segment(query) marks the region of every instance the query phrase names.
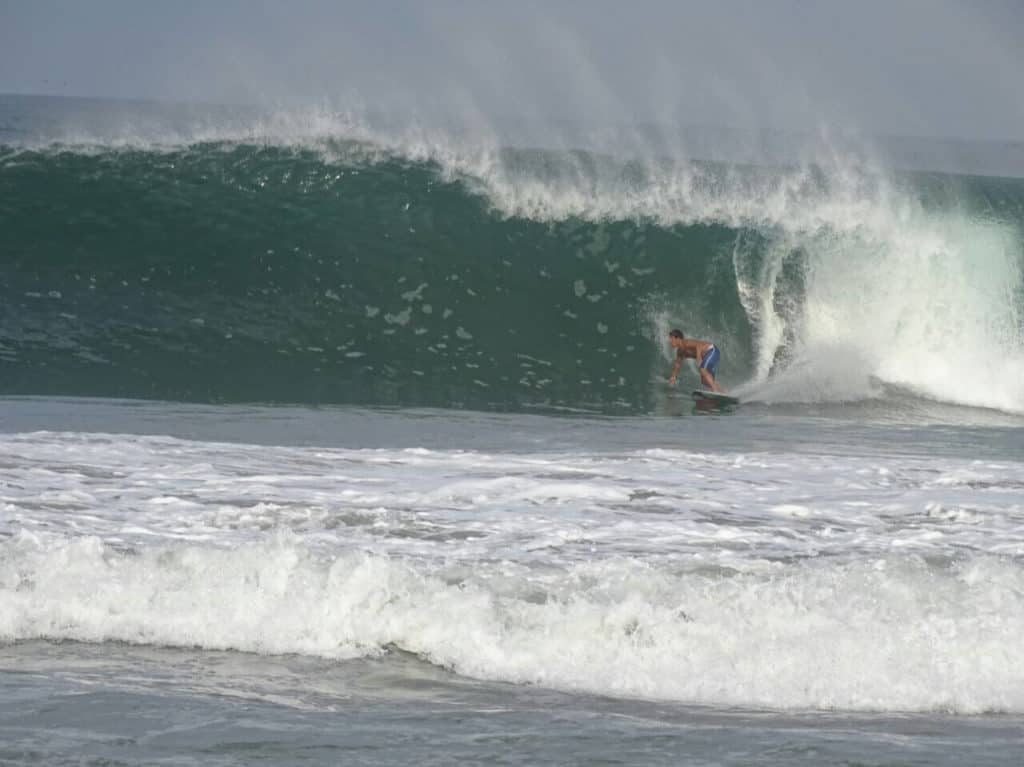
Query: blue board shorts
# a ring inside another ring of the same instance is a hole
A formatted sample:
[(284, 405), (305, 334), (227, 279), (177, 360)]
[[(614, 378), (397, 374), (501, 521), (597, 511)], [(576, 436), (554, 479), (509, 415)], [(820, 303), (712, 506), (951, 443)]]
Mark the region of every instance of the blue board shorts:
[(720, 353), (717, 347), (713, 345), (706, 350), (702, 356), (699, 368), (706, 370), (715, 378), (717, 375), (717, 369), (720, 358)]

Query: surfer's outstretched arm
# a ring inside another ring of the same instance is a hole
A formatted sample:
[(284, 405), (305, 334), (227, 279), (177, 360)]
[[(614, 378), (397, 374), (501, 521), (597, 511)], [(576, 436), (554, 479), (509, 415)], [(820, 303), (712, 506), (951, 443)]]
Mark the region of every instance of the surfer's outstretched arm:
[(672, 370), (668, 381), (669, 385), (675, 385), (679, 372), (680, 372), (683, 360), (682, 356), (677, 354), (677, 356), (673, 364)]

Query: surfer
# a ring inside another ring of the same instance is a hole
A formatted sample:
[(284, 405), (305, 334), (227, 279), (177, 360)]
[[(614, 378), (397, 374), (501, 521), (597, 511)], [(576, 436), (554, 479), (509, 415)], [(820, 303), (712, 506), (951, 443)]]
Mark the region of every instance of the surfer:
[(671, 385), (675, 384), (684, 359), (691, 358), (697, 362), (698, 371), (702, 384), (708, 389), (715, 392), (723, 392), (716, 382), (715, 377), (720, 356), (719, 350), (712, 342), (696, 339), (687, 339), (679, 329), (673, 329), (669, 334), (669, 344), (676, 349), (676, 356), (668, 383)]

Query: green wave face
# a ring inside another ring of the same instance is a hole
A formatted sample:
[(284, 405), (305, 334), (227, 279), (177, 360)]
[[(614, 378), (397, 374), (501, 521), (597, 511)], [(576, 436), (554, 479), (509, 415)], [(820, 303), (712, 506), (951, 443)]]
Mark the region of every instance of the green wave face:
[(0, 172), (0, 192), (5, 200), (2, 354), (3, 392), (149, 397), (191, 400), (321, 402), (516, 408), (544, 404), (644, 412), (650, 405), (652, 375), (665, 375), (656, 317), (671, 296), (685, 300), (689, 317), (708, 318), (687, 329), (700, 334), (728, 332), (726, 375), (735, 380), (749, 371), (750, 329), (737, 297), (730, 262), (735, 232), (723, 226), (661, 227), (638, 221), (587, 222), (577, 218), (548, 222), (505, 216), (428, 162), (327, 163), (316, 153), (273, 148), (208, 146), (171, 152), (21, 153), (6, 160)]
[(225, 402), (264, 401), (515, 409), (545, 407), (643, 414), (657, 406), (671, 362), (664, 335), (675, 325), (722, 348), (721, 381), (753, 397), (813, 401), (868, 396), (871, 378), (948, 399), (950, 337), (979, 347), (985, 358), (975, 372), (997, 408), (1024, 409), (1020, 235), (1024, 189), (1020, 180), (919, 177), (885, 185), (815, 168), (766, 172), (750, 168), (626, 162), (592, 154), (507, 150), (464, 159), (401, 152), (337, 140), (313, 148), (217, 142), (160, 149), (4, 149), (0, 155), (0, 389), (3, 393), (89, 395)]

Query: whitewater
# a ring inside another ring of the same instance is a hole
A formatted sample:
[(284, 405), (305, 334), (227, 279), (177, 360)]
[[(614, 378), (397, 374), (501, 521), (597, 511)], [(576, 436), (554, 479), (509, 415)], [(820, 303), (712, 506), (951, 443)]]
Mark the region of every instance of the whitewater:
[(1, 581), (8, 596), (0, 613), (0, 633), (6, 638), (111, 641), (349, 659), (397, 648), (473, 677), (704, 704), (915, 711), (1024, 712), (1020, 649), (1024, 540), (1021, 464), (1013, 461), (773, 455), (664, 448), (598, 452), (291, 448), (56, 432), (11, 436), (0, 445), (9, 480)]
[[(613, 145), (549, 144), (330, 112), (251, 114), (179, 107), (0, 98), (0, 519), (0, 761), (11, 763), (481, 763), (495, 760), (573, 764), (1010, 764), (1020, 755), (1024, 703), (1024, 182), (1019, 178), (892, 166), (891, 158), (828, 143), (762, 164), (681, 155), (679, 146), (619, 136)], [(676, 326), (722, 347), (721, 382), (744, 401), (730, 412), (695, 408), (693, 369), (672, 389), (667, 332)]]

